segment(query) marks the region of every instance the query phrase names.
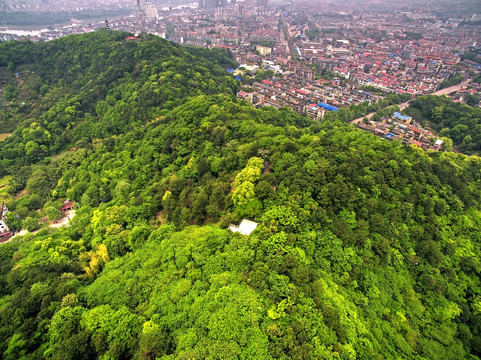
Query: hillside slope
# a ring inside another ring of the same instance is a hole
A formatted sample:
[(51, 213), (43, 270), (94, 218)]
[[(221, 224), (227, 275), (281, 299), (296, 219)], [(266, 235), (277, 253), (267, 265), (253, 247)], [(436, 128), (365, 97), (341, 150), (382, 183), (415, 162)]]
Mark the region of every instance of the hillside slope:
[(455, 102), (446, 96), (439, 97), (435, 96), (423, 96), (415, 99), (411, 102), (407, 112), (418, 119), (428, 121), (434, 130), (443, 136), (448, 137), (453, 140), (454, 145), (458, 147), (460, 151), (467, 154), (480, 156), (481, 152), (481, 109), (464, 104)]
[(5, 132), (17, 129), (11, 137), (0, 143), (1, 175), (9, 171), (10, 167), (34, 163), (74, 145), (83, 146), (92, 140), (122, 133), (159, 116), (165, 111), (181, 104), (189, 96), (224, 93), (234, 96), (238, 85), (236, 81), (225, 72), (224, 68), (233, 65), (226, 52), (220, 49), (212, 51), (184, 48), (157, 37), (142, 42), (123, 40), (130, 34), (119, 32), (99, 31), (79, 36), (70, 36), (46, 43), (12, 42), (0, 45), (0, 70), (3, 66), (3, 101), (6, 105), (1, 109), (0, 128)]
[[(24, 185), (12, 178), (9, 184), (24, 195), (8, 202), (10, 220), (20, 219), (29, 226), (58, 209), (67, 197), (81, 204), (69, 228), (39, 230), (0, 246), (0, 352), (5, 359), (329, 359), (477, 359), (481, 354), (481, 159), (460, 154), (429, 152), (382, 139), (340, 122), (314, 122), (287, 109), (259, 108), (234, 99), (230, 89), (224, 94), (188, 96), (174, 105), (145, 106), (145, 119), (128, 123), (114, 135), (93, 136), (94, 127), (85, 127), (86, 139), (76, 151), (18, 168), (17, 173), (26, 172)], [(250, 236), (235, 234), (226, 229), (230, 223), (236, 224), (245, 217), (260, 224)], [(230, 83), (222, 73), (211, 81)], [(209, 51), (199, 55), (208, 63)]]

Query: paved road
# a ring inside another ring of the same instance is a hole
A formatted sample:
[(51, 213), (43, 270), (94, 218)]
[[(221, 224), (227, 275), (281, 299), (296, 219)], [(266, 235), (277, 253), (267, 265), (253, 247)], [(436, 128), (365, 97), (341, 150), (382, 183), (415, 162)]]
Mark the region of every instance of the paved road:
[[(449, 94), (457, 91), (468, 84), (472, 79), (467, 79), (461, 83), (441, 90), (439, 90), (429, 95), (434, 95), (438, 96), (443, 95), (447, 95)], [(366, 117), (369, 119), (376, 113), (374, 112), (364, 116), (356, 119), (352, 121), (351, 120), (351, 124), (356, 124), (360, 122)], [(402, 111), (403, 110), (409, 106), (409, 101), (398, 105)]]
[[(288, 57), (287, 55), (287, 60), (290, 60), (291, 58), (291, 54), (290, 50), (291, 50), (289, 43), (289, 39), (286, 39), (284, 32), (284, 27), (287, 22), (285, 21), (284, 17), (282, 17), (283, 21), (283, 25), (280, 30), (280, 43), (281, 45), (285, 45), (287, 50), (289, 53)], [(287, 28), (289, 28), (289, 26), (287, 23)]]
[[(281, 15), (282, 17), (282, 25), (283, 23), (280, 33), (281, 31), (281, 44), (286, 45), (289, 53), (288, 58), (289, 61), (291, 58), (292, 51), (292, 47), (290, 41), (291, 38), (290, 33), (290, 29), (289, 25), (287, 21), (283, 15)], [(284, 32), (285, 28), (287, 31), (287, 37), (286, 39), (286, 35)]]
[(468, 79), (459, 84), (434, 92), (433, 94), (430, 95), (447, 95), (456, 91), (467, 85), (472, 79)]

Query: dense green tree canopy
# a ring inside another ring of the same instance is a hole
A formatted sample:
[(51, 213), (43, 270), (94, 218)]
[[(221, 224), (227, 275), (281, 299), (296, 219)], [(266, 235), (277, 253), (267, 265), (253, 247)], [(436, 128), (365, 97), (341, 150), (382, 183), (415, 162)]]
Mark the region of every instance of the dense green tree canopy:
[(453, 142), (463, 153), (480, 155), (481, 151), (481, 109), (460, 103), (455, 102), (444, 96), (422, 96), (412, 101), (407, 111), (411, 115), (416, 118), (422, 120), (427, 120), (438, 133), (453, 140)]
[[(64, 39), (59, 42), (103, 41), (110, 46), (130, 46), (137, 51), (170, 51), (197, 58), (206, 70), (200, 81), (212, 81), (212, 92), (202, 88), (170, 102), (147, 102), (122, 123), (124, 112), (139, 101), (142, 87), (162, 79), (170, 85), (158, 91), (163, 98), (177, 80), (190, 82), (193, 66), (181, 68), (160, 65), (154, 72), (155, 61), (144, 60), (149, 74), (137, 84), (133, 72), (118, 81), (119, 96), (87, 100), (83, 104), (96, 110), (70, 129), (60, 129), (56, 139), (83, 134), (76, 150), (57, 153), (44, 131), (45, 120), (21, 124), (14, 137), (1, 150), (45, 141), (46, 153), (53, 156), (10, 165), (9, 190), (13, 197), (7, 203), (12, 218), (31, 228), (44, 227), (35, 234), (28, 234), (0, 246), (0, 352), (5, 359), (205, 359), (477, 359), (481, 354), (481, 159), (456, 153), (430, 152), (382, 139), (340, 121), (314, 122), (287, 109), (255, 108), (232, 97), (231, 79), (219, 70), (228, 58), (224, 54), (197, 49), (184, 49), (154, 38), (150, 43), (123, 43), (123, 35), (101, 33)], [(46, 228), (44, 223), (55, 219), (63, 201), (68, 198), (81, 203), (68, 228)], [(260, 224), (249, 237), (228, 231), (226, 226), (237, 223), (244, 217)], [(52, 118), (67, 115), (60, 99), (44, 111)], [(104, 122), (103, 118), (128, 96), (137, 99)], [(97, 132), (96, 124), (115, 124), (115, 120), (122, 121), (116, 131)], [(99, 78), (109, 70), (99, 70)], [(0, 161), (11, 161), (3, 154)]]
[(158, 117), (182, 103), (189, 96), (223, 93), (234, 96), (238, 86), (236, 81), (226, 73), (223, 67), (232, 67), (232, 62), (226, 52), (220, 49), (210, 52), (200, 49), (183, 48), (157, 37), (152, 37), (147, 41), (138, 42), (124, 39), (129, 34), (120, 32), (97, 31), (83, 36), (70, 36), (46, 43), (12, 42), (0, 45), (0, 68), (6, 72), (4, 97), (9, 105), (0, 109), (0, 128), (10, 130), (17, 129), (12, 136), (0, 144), (0, 176), (8, 172), (12, 167), (35, 163), (64, 149), (74, 146), (83, 146), (92, 140), (117, 135)]

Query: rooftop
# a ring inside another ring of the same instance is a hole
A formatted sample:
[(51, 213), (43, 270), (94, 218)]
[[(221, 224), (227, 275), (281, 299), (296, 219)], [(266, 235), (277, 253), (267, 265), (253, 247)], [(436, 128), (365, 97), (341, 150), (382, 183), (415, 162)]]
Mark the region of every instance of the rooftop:
[(408, 121), (406, 120), (410, 120), (413, 118), (409, 116), (405, 116), (398, 112), (395, 112), (393, 115), (397, 118), (403, 120)]
[(235, 233), (239, 233), (243, 235), (249, 235), (256, 229), (258, 224), (255, 222), (250, 220), (244, 219), (243, 219), (239, 225), (240, 226), (236, 226), (231, 224), (229, 227), (230, 230)]

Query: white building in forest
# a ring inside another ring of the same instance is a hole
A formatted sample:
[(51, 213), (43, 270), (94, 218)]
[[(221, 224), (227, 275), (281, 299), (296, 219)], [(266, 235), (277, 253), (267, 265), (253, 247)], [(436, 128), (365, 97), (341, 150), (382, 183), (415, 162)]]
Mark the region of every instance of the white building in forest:
[(256, 229), (258, 224), (255, 222), (250, 220), (244, 219), (243, 219), (239, 225), (240, 226), (236, 226), (231, 224), (229, 227), (230, 230), (235, 233), (239, 233), (245, 235), (249, 235)]

